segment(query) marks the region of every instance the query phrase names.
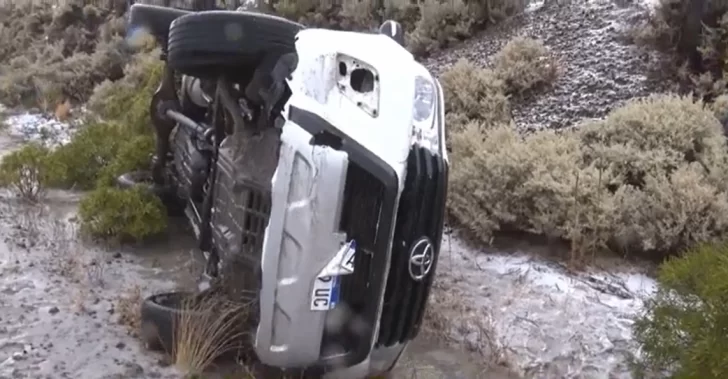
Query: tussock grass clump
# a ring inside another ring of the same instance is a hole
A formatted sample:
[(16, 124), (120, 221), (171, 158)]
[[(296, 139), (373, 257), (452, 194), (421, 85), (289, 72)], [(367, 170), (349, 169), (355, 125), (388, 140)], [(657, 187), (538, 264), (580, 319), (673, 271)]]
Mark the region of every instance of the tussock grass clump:
[(488, 128), (473, 121), (461, 130), (451, 131), (452, 162), (449, 208), (452, 215), (476, 237), (487, 243), (495, 233), (502, 231), (521, 231), (565, 240), (571, 243), (574, 258), (582, 258), (585, 254), (603, 250), (660, 259), (697, 243), (713, 241), (722, 237), (728, 230), (728, 150), (721, 125), (710, 110), (689, 98), (672, 95), (655, 95), (648, 98), (635, 100), (609, 114), (605, 120), (584, 125), (580, 130), (562, 132), (542, 131), (523, 137), (507, 124)]
[(205, 297), (200, 296), (184, 300), (182, 305), (182, 309), (175, 321), (173, 329), (173, 350), (171, 354), (176, 365), (189, 374), (200, 374), (213, 364), (215, 360), (225, 355), (240, 349), (245, 335), (243, 327), (248, 310), (247, 305), (230, 301), (220, 296), (210, 295)]
[(728, 325), (728, 303), (725, 298), (728, 291), (728, 247), (724, 242), (716, 244), (703, 244), (692, 249), (679, 258), (670, 259), (661, 266), (658, 277), (660, 286), (656, 295), (646, 302), (646, 311), (635, 323), (635, 339), (641, 344), (642, 350), (641, 358), (637, 363), (637, 372), (645, 377), (697, 378), (723, 378), (728, 376), (728, 335), (724, 332)]
[(516, 37), (508, 42), (494, 57), (494, 70), (504, 82), (508, 93), (520, 95), (524, 93), (552, 83), (558, 77), (558, 69), (555, 61), (542, 41), (525, 37)]
[(143, 299), (141, 289), (139, 286), (135, 286), (130, 288), (117, 300), (116, 311), (119, 315), (118, 323), (127, 327), (128, 331), (133, 334), (138, 332), (141, 328), (141, 306)]

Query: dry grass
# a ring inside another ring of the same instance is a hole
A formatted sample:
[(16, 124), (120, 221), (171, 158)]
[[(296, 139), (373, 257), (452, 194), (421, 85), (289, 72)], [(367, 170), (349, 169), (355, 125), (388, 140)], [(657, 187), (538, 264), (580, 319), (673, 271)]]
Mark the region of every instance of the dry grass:
[(117, 301), (115, 308), (115, 311), (119, 316), (118, 320), (119, 324), (126, 326), (130, 334), (137, 334), (141, 327), (141, 318), (140, 307), (143, 300), (141, 288), (138, 286), (133, 286), (126, 291)]
[(214, 296), (198, 298), (185, 301), (179, 316), (176, 321), (174, 329), (172, 357), (176, 365), (185, 372), (189, 374), (200, 374), (213, 364), (215, 360), (242, 347), (241, 343), (245, 335), (243, 328), (248, 309), (246, 305), (233, 302)]

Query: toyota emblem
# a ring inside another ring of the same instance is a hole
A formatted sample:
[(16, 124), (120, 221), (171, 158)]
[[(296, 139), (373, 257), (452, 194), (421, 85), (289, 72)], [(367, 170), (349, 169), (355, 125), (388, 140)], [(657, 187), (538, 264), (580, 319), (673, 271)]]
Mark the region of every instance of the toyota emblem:
[(434, 261), (434, 247), (429, 238), (427, 237), (422, 237), (413, 244), (409, 252), (409, 261), (408, 263), (409, 273), (412, 279), (416, 281), (420, 281), (426, 277), (432, 268)]

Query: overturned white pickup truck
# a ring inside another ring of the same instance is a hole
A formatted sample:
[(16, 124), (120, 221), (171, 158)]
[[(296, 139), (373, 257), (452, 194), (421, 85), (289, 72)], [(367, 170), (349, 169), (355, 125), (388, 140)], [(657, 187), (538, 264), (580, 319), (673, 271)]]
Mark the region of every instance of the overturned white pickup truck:
[[(257, 304), (248, 322), (254, 353), (262, 363), (280, 368), (346, 372), (348, 379), (389, 373), (407, 345), (420, 331), (436, 268), (443, 229), (448, 176), (442, 91), (437, 80), (402, 46), (400, 25), (388, 21), (385, 33), (359, 33), (311, 29), (275, 16), (243, 11), (215, 11), (193, 12), (147, 5), (133, 5), (129, 25), (150, 30), (162, 47), (166, 73), (150, 107), (157, 138), (156, 153), (148, 179), (133, 173), (120, 177), (120, 184), (131, 185), (145, 181), (171, 208), (189, 219), (207, 260), (211, 286), (224, 286), (241, 299)], [(153, 325), (163, 343), (171, 343), (171, 318), (180, 311), (173, 295), (150, 296), (143, 308), (144, 321)]]

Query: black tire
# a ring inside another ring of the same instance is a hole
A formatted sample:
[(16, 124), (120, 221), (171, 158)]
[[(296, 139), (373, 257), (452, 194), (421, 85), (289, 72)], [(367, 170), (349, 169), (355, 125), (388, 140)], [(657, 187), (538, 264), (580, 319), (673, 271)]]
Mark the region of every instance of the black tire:
[(141, 329), (140, 334), (144, 343), (148, 349), (158, 351), (164, 351), (170, 353), (173, 351), (174, 332), (174, 326), (178, 318), (186, 311), (182, 309), (183, 302), (195, 295), (191, 293), (185, 292), (171, 292), (153, 295), (146, 298), (142, 304), (141, 309)]
[[(208, 307), (203, 301), (223, 294), (212, 288), (204, 292), (196, 293), (181, 291), (156, 294), (146, 298), (141, 307), (141, 327), (140, 334), (145, 345), (148, 349), (170, 353), (174, 352), (175, 334), (175, 329), (182, 316), (189, 320), (197, 319), (201, 322), (210, 322), (210, 311), (215, 312), (215, 309), (194, 309), (195, 305)], [(230, 330), (215, 330), (215, 334), (223, 333), (229, 336), (242, 335), (240, 332), (245, 325), (242, 315), (225, 315), (235, 319), (222, 321), (219, 325), (229, 325)], [(242, 319), (237, 320), (238, 316)]]
[(245, 69), (255, 68), (264, 57), (273, 54), (281, 55), (295, 51), (295, 35), (305, 27), (280, 17), (255, 12), (239, 11), (210, 11), (190, 14), (180, 17), (173, 21), (169, 31), (167, 63), (171, 68), (181, 73), (198, 77), (204, 77), (221, 74), (233, 75), (244, 74)]
[(129, 13), (128, 29), (133, 30), (136, 28), (143, 28), (150, 32), (163, 49), (166, 50), (170, 26), (174, 20), (180, 17), (192, 13), (189, 11), (145, 4), (135, 4), (131, 6)]

